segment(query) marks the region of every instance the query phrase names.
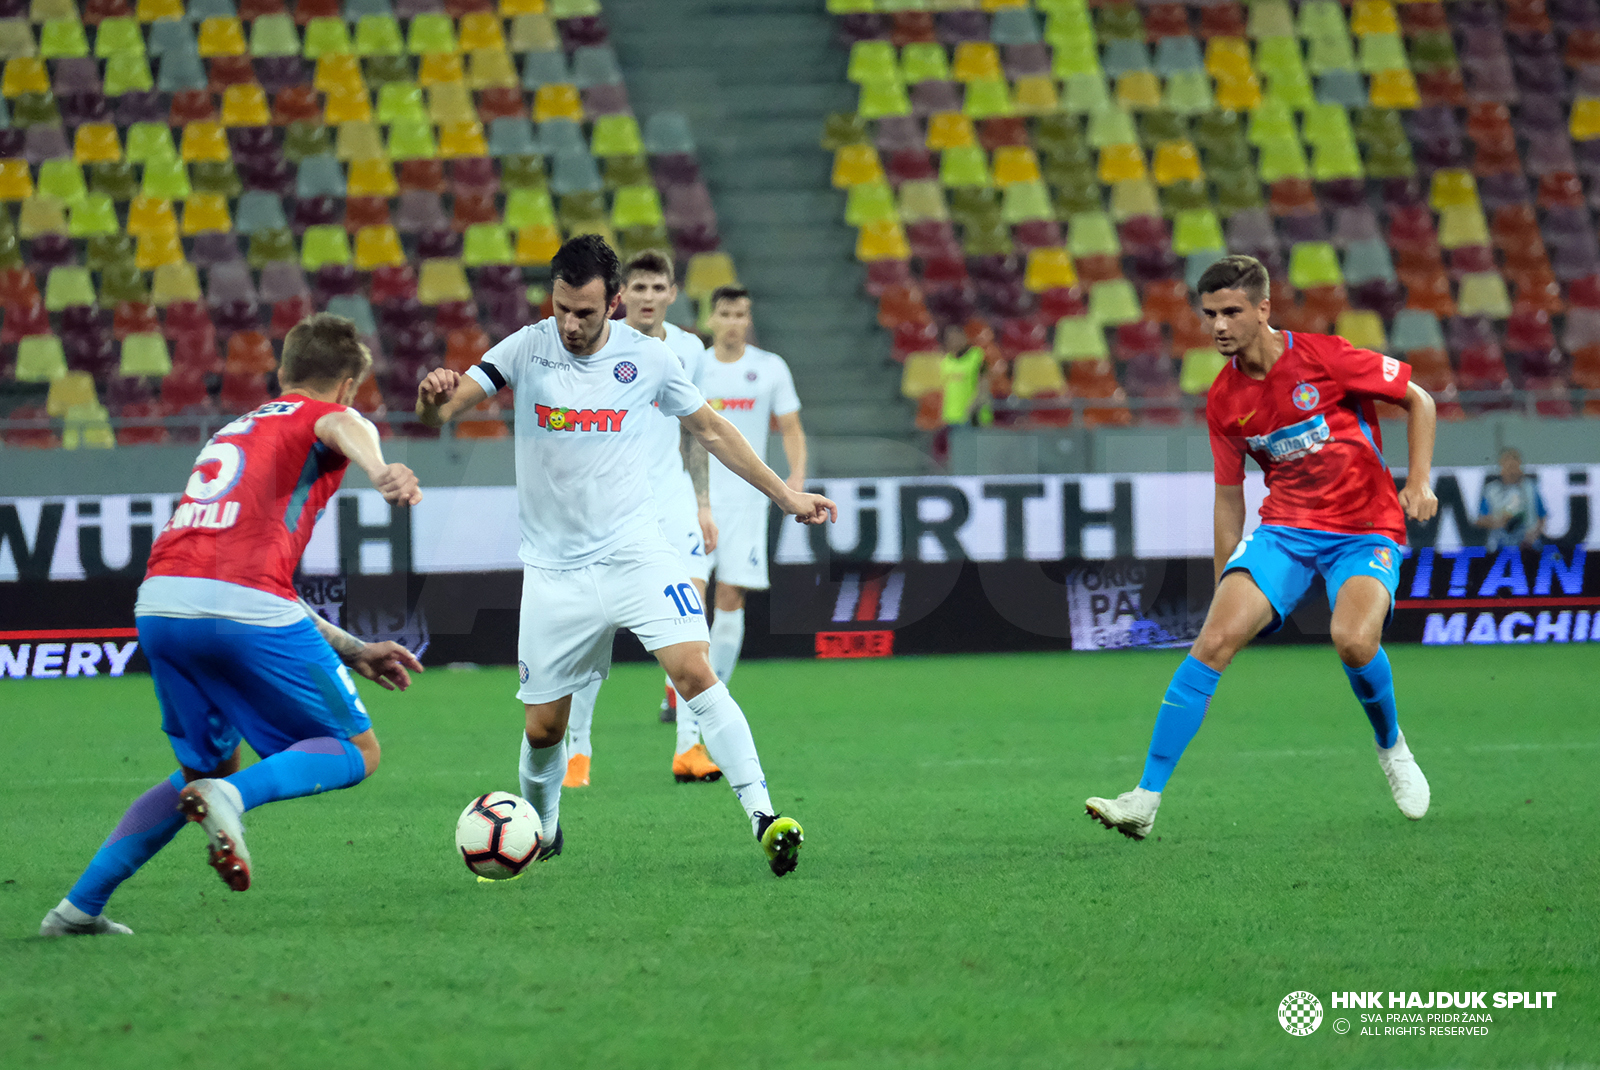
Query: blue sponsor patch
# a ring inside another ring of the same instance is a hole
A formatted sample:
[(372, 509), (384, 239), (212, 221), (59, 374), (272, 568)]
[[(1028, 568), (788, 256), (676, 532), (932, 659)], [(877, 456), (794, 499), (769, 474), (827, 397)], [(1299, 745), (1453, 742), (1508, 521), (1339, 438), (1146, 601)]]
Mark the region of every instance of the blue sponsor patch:
[(1311, 418), (1264, 435), (1250, 436), (1246, 440), (1249, 449), (1254, 452), (1266, 454), (1271, 461), (1288, 461), (1317, 452), (1324, 444), (1332, 439), (1331, 430), (1322, 416), (1318, 415)]
[(622, 383), (630, 383), (637, 377), (637, 368), (632, 362), (622, 361), (614, 366), (613, 373), (615, 378)]

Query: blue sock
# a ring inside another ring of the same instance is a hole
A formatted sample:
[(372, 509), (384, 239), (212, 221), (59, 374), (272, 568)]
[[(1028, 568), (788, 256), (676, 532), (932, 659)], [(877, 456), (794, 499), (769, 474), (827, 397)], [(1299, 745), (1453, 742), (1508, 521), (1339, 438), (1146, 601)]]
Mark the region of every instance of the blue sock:
[(1393, 747), (1398, 739), (1397, 712), (1390, 661), (1381, 646), (1376, 656), (1366, 665), (1359, 669), (1343, 666), (1354, 692), (1364, 709), (1373, 727), (1378, 745), (1385, 748)]
[(321, 737), (301, 741), (226, 778), (240, 792), (246, 811), (267, 803), (348, 787), (358, 783), (365, 778), (364, 759), (359, 749), (350, 742), (330, 737)]
[(1159, 710), (1144, 771), (1138, 787), (1157, 792), (1163, 790), (1185, 748), (1198, 731), (1219, 681), (1221, 674), (1190, 655), (1186, 658), (1175, 673)]
[(66, 897), (76, 907), (92, 917), (101, 914), (109, 898), (116, 888), (170, 841), (185, 824), (186, 818), (177, 809), (178, 795), (185, 782), (182, 772), (176, 772), (140, 796), (128, 809), (110, 836), (95, 854), (85, 871)]

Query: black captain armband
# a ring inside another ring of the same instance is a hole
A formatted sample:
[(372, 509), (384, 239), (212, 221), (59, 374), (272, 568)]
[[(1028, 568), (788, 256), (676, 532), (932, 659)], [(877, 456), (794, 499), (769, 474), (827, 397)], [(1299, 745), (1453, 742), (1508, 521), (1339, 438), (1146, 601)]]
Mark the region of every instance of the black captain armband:
[(499, 369), (494, 365), (482, 360), (477, 366), (491, 381), (497, 391), (505, 389), (507, 385), (505, 378)]

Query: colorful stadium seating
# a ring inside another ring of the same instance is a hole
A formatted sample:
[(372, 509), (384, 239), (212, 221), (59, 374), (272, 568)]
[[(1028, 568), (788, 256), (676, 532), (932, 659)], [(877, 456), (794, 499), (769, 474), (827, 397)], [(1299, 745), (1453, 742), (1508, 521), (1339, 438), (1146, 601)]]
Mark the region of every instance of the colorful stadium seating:
[[(721, 242), (688, 124), (674, 112), (635, 119), (599, 3), (586, 0), (132, 0), (37, 0), (0, 5), (0, 371), (17, 426), (5, 434), (6, 445), (87, 447), (187, 439), (268, 398), (282, 336), (304, 316), (323, 308), (355, 319), (376, 358), (375, 376), (356, 403), (373, 414), (410, 412), (418, 380), (433, 366), (468, 367), (494, 342), (535, 316), (550, 257), (565, 236), (594, 231), (608, 236), (624, 256), (651, 247), (672, 252), (695, 301), (737, 276)], [(460, 429), (473, 438), (503, 435), (503, 414), (495, 406)], [(876, 192), (861, 201), (898, 227)], [(422, 433), (397, 417), (389, 432)]]
[[(1514, 405), (1549, 416), (1600, 413), (1600, 399), (1572, 395), (1600, 384), (1600, 252), (1592, 212), (1600, 203), (1600, 9), (1596, 0), (1408, 2), (1323, 0), (1139, 4), (1081, 0), (827, 0), (861, 100), (857, 113), (831, 116), (821, 146), (835, 155), (835, 183), (853, 187), (847, 216), (896, 357), (921, 361), (903, 380), (909, 397), (936, 390), (923, 345), (952, 324), (993, 335), (991, 383), (1010, 383), (1016, 397), (1049, 398), (1030, 418), (1055, 425), (1072, 416), (1060, 399), (1072, 396), (1088, 423), (1165, 422), (1193, 413), (1220, 364), (1189, 304), (1185, 286), (1225, 251), (1254, 254), (1272, 269), (1275, 322), (1290, 329), (1332, 332), (1406, 357), (1449, 419)], [(1065, 377), (1042, 363), (1065, 362)]]

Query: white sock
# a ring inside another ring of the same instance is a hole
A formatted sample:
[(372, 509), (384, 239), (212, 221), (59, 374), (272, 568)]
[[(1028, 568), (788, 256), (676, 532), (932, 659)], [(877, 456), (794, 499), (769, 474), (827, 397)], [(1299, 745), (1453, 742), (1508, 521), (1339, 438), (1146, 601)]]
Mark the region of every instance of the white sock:
[(64, 918), (71, 923), (81, 925), (93, 921), (95, 916), (89, 915), (70, 903), (69, 899), (63, 898), (55, 909)]
[(710, 628), (710, 661), (714, 674), (725, 684), (729, 682), (738, 662), (744, 636), (744, 609), (718, 610)]
[[(676, 695), (676, 742), (675, 753), (683, 753), (702, 741), (698, 717), (688, 703), (681, 695)], [(672, 686), (669, 678), (667, 686), (670, 690)]]
[(524, 733), (522, 739), (519, 778), (523, 798), (532, 804), (541, 818), (546, 840), (553, 838), (558, 827), (561, 789), (566, 770), (565, 740), (552, 747), (534, 749)]
[(595, 680), (572, 695), (568, 727), (569, 753), (592, 756), (592, 727), (596, 703), (603, 680)]
[(708, 751), (714, 762), (719, 766), (754, 825), (756, 813), (773, 814), (773, 810), (764, 775), (749, 726), (744, 714), (723, 683), (719, 683), (686, 702), (698, 719)]

